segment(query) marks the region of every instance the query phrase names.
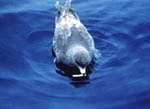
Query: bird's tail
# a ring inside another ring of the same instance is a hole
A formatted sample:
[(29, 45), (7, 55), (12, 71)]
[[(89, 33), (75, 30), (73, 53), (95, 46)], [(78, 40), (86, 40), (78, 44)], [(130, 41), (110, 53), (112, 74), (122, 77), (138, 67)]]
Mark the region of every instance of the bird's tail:
[(58, 8), (58, 11), (69, 11), (71, 3), (71, 0), (66, 0), (66, 3), (63, 5), (60, 4), (58, 0), (56, 0), (56, 4), (55, 5), (57, 10)]
[(79, 20), (78, 16), (77, 15), (73, 10), (73, 9), (70, 8), (71, 4), (71, 0), (66, 0), (66, 3), (63, 5), (60, 4), (58, 0), (56, 0), (56, 4), (55, 5), (57, 10), (57, 14), (55, 22), (59, 21), (59, 19), (65, 16), (68, 16), (69, 15), (73, 17), (78, 20)]

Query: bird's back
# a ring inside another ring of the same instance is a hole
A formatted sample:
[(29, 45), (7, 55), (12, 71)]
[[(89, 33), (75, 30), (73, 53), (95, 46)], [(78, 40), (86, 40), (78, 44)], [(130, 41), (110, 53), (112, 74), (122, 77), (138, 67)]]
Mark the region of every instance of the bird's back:
[(56, 25), (55, 30), (53, 41), (53, 50), (55, 54), (57, 59), (63, 61), (69, 62), (69, 57), (67, 57), (67, 54), (66, 54), (68, 50), (76, 45), (83, 47), (88, 51), (91, 57), (95, 56), (94, 55), (94, 52), (93, 52), (95, 49), (94, 41), (92, 37), (88, 32), (86, 28), (80, 21), (76, 13), (71, 9), (64, 6), (68, 6), (69, 5), (60, 6), (58, 5), (59, 8), (57, 16), (55, 22)]

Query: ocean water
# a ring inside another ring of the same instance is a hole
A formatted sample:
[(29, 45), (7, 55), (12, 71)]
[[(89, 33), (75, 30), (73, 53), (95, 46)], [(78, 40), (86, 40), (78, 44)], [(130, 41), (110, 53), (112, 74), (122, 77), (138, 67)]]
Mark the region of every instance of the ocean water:
[[(55, 7), (55, 0), (0, 0), (0, 109), (149, 109), (150, 107), (150, 0), (72, 0), (72, 7), (77, 13), (81, 21), (86, 27), (95, 40), (96, 47), (102, 55), (96, 61), (94, 65), (87, 84), (82, 83), (75, 84), (71, 84), (73, 81), (68, 77), (61, 75), (56, 72), (57, 68), (53, 62), (54, 57), (53, 57), (51, 52), (52, 46), (52, 39), (54, 34), (56, 10)], [(65, 3), (65, 0), (61, 0), (60, 3)]]

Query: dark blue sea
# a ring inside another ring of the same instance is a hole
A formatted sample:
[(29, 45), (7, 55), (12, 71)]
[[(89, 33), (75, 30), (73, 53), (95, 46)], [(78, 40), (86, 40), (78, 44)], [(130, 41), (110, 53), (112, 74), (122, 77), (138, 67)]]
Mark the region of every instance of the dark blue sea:
[[(55, 0), (0, 0), (0, 109), (150, 109), (150, 0), (72, 0), (72, 7), (77, 13), (81, 21), (86, 27), (95, 40), (95, 44), (101, 55), (96, 61), (92, 69), (92, 73), (89, 75), (89, 79), (87, 83), (81, 82), (77, 84), (73, 84), (73, 80), (56, 72), (57, 68), (53, 61), (54, 57), (52, 55), (52, 39), (54, 34), (56, 10), (55, 7)], [(66, 0), (61, 0), (60, 3), (64, 4)]]

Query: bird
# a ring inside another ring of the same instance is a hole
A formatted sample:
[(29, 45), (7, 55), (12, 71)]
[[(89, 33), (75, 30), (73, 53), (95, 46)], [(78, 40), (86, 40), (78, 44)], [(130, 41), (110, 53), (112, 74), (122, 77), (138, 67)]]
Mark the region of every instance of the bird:
[[(87, 70), (87, 68), (95, 58), (95, 52), (96, 50), (94, 40), (93, 38), (87, 30), (87, 29), (82, 23), (76, 13), (71, 7), (70, 9), (71, 1), (72, 0), (66, 0), (65, 4), (63, 5), (60, 4), (58, 0), (56, 2), (56, 4), (57, 14), (55, 18), (55, 27), (52, 45), (52, 49), (55, 57), (54, 59), (54, 63), (58, 65), (61, 69), (72, 68), (72, 70), (70, 70), (70, 74), (73, 76), (71, 77), (83, 77), (87, 76), (86, 68)], [(77, 68), (79, 72), (80, 73), (76, 73), (71, 74), (71, 72), (73, 72), (73, 68)]]

